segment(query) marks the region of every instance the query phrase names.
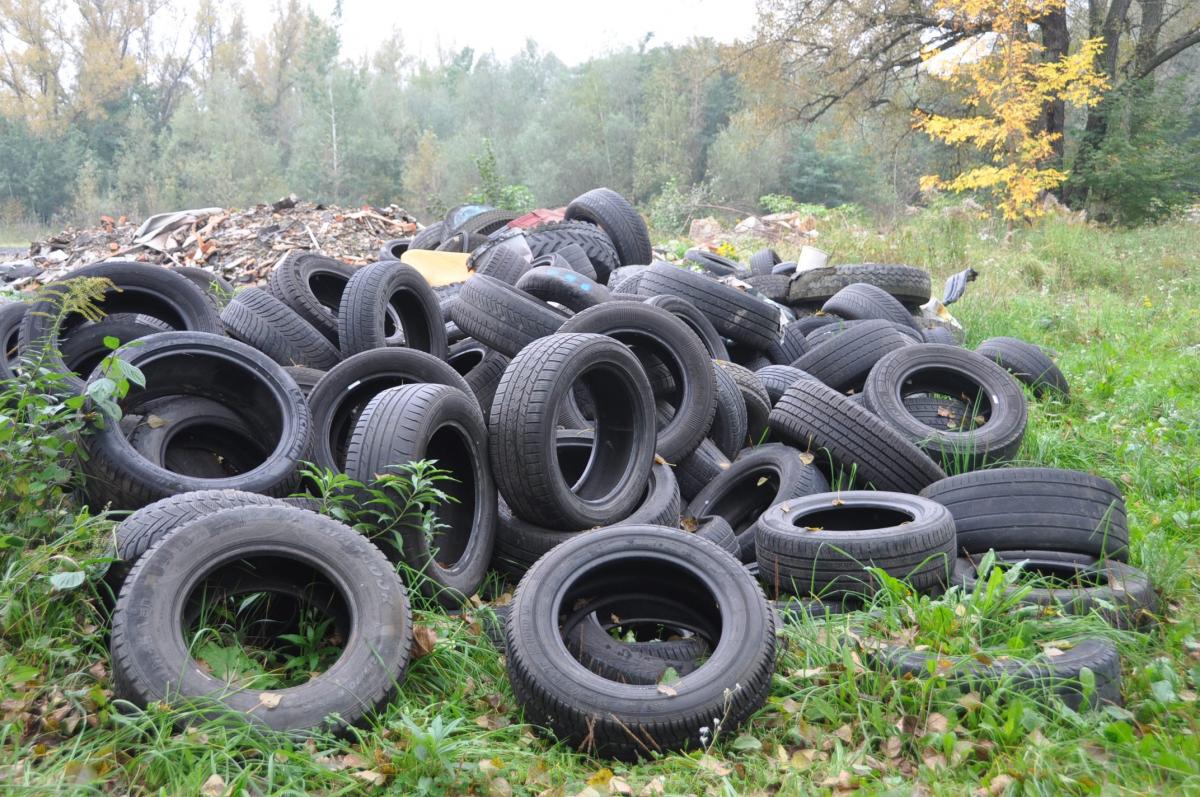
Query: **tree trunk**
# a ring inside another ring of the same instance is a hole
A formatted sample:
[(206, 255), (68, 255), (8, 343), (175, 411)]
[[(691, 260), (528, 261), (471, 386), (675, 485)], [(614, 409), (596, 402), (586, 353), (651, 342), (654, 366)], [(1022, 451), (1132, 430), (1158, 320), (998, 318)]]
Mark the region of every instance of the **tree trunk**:
[[(1046, 15), (1039, 20), (1047, 62), (1055, 62), (1066, 56), (1070, 48), (1070, 35), (1065, 6)], [(1065, 100), (1058, 99), (1047, 103), (1043, 112), (1043, 126), (1046, 131), (1057, 136), (1054, 145), (1054, 159), (1051, 165), (1057, 168), (1063, 168), (1064, 161)], [(1163, 0), (1150, 0), (1159, 2)]]

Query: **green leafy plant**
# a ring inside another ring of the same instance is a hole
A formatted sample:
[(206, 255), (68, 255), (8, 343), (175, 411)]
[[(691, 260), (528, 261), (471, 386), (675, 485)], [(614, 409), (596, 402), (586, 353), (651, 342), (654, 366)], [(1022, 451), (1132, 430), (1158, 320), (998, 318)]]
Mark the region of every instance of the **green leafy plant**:
[(467, 202), (474, 204), (487, 204), (497, 208), (522, 212), (532, 209), (536, 205), (532, 191), (526, 185), (508, 183), (502, 178), (492, 143), (489, 139), (484, 139), (482, 153), (474, 159), (480, 175), (481, 185), (467, 197)]

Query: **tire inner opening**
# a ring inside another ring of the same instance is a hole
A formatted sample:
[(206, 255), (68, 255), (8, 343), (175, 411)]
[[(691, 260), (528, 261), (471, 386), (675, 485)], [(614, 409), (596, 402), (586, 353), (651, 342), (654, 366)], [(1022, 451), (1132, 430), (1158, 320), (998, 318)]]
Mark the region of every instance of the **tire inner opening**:
[(404, 344), (411, 348), (427, 352), (431, 349), (431, 336), (423, 306), (415, 294), (407, 290), (400, 290), (392, 293), (388, 302), (391, 311), (385, 313), (384, 326), (384, 336), (390, 345)]
[(484, 358), (484, 352), (480, 349), (473, 348), (467, 349), (448, 358), (447, 362), (459, 374), (465, 376), (482, 362)]
[(719, 515), (727, 521), (736, 533), (740, 534), (749, 529), (762, 513), (774, 503), (780, 487), (780, 475), (777, 469), (769, 466), (763, 466), (750, 471), (737, 481), (729, 485), (725, 492), (710, 503), (704, 513), (710, 515)]
[(894, 527), (906, 523), (912, 522), (915, 518), (911, 513), (888, 507), (862, 506), (848, 506), (842, 505), (792, 517), (793, 526), (804, 528), (814, 528), (829, 531), (856, 531)]
[[(124, 314), (149, 316), (162, 322), (172, 329), (179, 330), (187, 330), (188, 326), (174, 305), (165, 301), (155, 293), (145, 291), (133, 286), (121, 286), (120, 290), (111, 290), (106, 292), (99, 306), (108, 316)], [(90, 323), (82, 314), (73, 313), (66, 316), (59, 325), (58, 336), (61, 339), (68, 337), (72, 331)]]
[(318, 429), (316, 434), (327, 434), (330, 451), (339, 467), (345, 467), (346, 455), (353, 430), (362, 412), (370, 401), (381, 392), (390, 388), (412, 383), (416, 381), (393, 373), (377, 373), (354, 382), (341, 393), (333, 410), (329, 415), (329, 426), (327, 430)]
[(311, 272), (307, 280), (308, 288), (320, 305), (328, 311), (331, 316), (337, 317), (341, 300), (348, 282), (346, 277), (335, 272), (318, 271)]
[(906, 375), (899, 388), (899, 398), (923, 394), (935, 397), (953, 398), (966, 404), (974, 425), (980, 425), (991, 419), (993, 407), (985, 389), (971, 377), (954, 369), (939, 367), (928, 367), (918, 369)]
[(225, 563), (211, 571), (186, 595), (179, 624), (184, 644), (199, 666), (214, 677), (244, 688), (274, 690), (302, 685), (332, 667), (343, 653), (352, 626), (350, 608), (332, 581), (318, 570), (296, 560), (284, 557), (256, 556)]
[(1106, 579), (1102, 567), (1091, 566), (1068, 562), (1038, 561), (1027, 561), (1022, 565), (1020, 580), (1024, 583), (1032, 583), (1036, 586), (1051, 589), (1071, 589), (1090, 588), (1104, 586)]
[(594, 441), (588, 461), (583, 471), (571, 486), (572, 491), (583, 500), (602, 501), (624, 482), (627, 474), (637, 464), (631, 454), (637, 440), (636, 400), (633, 385), (626, 374), (619, 369), (604, 365), (599, 365), (584, 372), (578, 379), (593, 400), (594, 412)]
[(477, 502), (477, 483), (474, 460), (464, 432), (454, 426), (443, 426), (434, 433), (428, 442), (425, 458), (436, 461), (436, 467), (449, 472), (452, 478), (439, 482), (438, 486), (449, 498), (434, 511), (439, 527), (434, 531), (432, 543), (435, 561), (443, 568), (451, 568), (463, 555), (470, 540), (475, 521)]

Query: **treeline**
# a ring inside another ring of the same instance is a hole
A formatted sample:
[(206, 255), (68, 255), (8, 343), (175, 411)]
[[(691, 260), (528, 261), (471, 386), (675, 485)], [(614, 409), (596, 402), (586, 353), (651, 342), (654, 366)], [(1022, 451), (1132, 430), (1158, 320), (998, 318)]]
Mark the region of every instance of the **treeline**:
[[(887, 213), (916, 201), (919, 176), (952, 167), (959, 155), (929, 143), (902, 113), (830, 114), (815, 125), (796, 122), (771, 75), (736, 48), (701, 40), (682, 47), (631, 48), (570, 68), (532, 42), (506, 62), (465, 48), (434, 64), (413, 62), (405, 53), (403, 37), (394, 33), (368, 58), (349, 60), (341, 51), (336, 18), (321, 19), (295, 0), (284, 2), (269, 34), (251, 37), (238, 14), (206, 0), (197, 7), (172, 0), (80, 0), (52, 5), (33, 0), (5, 0), (0, 10), (0, 221), (92, 222), (99, 214), (141, 216), (158, 210), (212, 205), (243, 206), (294, 192), (308, 199), (347, 205), (399, 203), (426, 221), (467, 197), (515, 207), (562, 204), (591, 187), (608, 185), (637, 201), (661, 229), (679, 228), (694, 214), (762, 211), (761, 197), (772, 194), (825, 205), (856, 203)], [(1170, 119), (1153, 126), (1161, 135), (1194, 139), (1200, 116), (1178, 87), (1163, 86), (1155, 102)], [(1149, 138), (1112, 151), (1104, 180), (1144, 182), (1135, 158), (1160, 151)], [(1177, 154), (1150, 162), (1157, 168), (1184, 168)]]

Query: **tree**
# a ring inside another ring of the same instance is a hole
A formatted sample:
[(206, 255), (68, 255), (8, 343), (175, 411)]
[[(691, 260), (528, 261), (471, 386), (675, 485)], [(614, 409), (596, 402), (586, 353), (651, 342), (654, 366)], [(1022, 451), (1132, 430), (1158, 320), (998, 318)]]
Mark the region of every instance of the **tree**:
[[(937, 10), (945, 28), (975, 33), (971, 45), (990, 52), (973, 56), (959, 53), (945, 68), (944, 79), (962, 93), (969, 116), (948, 116), (917, 110), (915, 125), (932, 137), (952, 146), (970, 146), (984, 153), (991, 163), (974, 166), (947, 180), (933, 175), (922, 178), (922, 188), (944, 188), (956, 191), (987, 189), (997, 194), (1001, 210), (1008, 221), (1032, 218), (1042, 213), (1039, 201), (1044, 192), (1055, 189), (1067, 179), (1067, 172), (1053, 164), (1063, 133), (1047, 129), (1046, 107), (1062, 102), (1085, 106), (1095, 105), (1108, 83), (1095, 67), (1096, 54), (1104, 47), (1099, 38), (1087, 40), (1076, 53), (1046, 61), (1044, 45), (1029, 38), (1030, 27), (1047, 13), (1065, 9), (1065, 0), (938, 0)], [(938, 58), (944, 50), (925, 51), (926, 58)], [(979, 19), (987, 20), (988, 31), (979, 31)]]

